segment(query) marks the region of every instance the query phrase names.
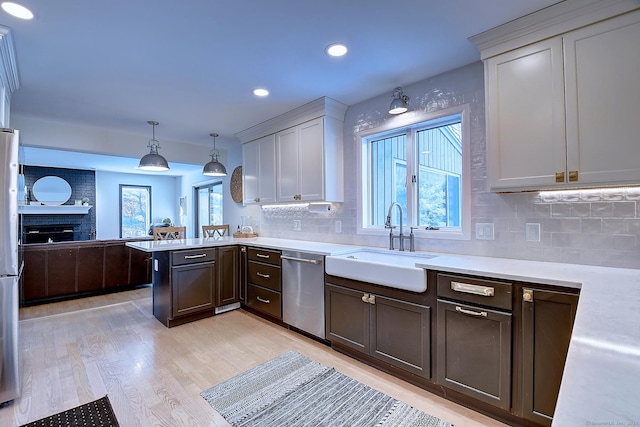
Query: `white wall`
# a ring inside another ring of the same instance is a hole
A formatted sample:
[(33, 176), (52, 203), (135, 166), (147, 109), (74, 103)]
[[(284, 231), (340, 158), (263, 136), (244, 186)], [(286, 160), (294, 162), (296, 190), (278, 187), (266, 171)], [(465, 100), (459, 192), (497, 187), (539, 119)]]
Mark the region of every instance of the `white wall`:
[(132, 174), (96, 171), (96, 195), (97, 200), (96, 223), (97, 239), (119, 239), (119, 184), (151, 186), (152, 222), (161, 222), (162, 218), (169, 217), (177, 224), (179, 223), (179, 196), (178, 177), (165, 176)]

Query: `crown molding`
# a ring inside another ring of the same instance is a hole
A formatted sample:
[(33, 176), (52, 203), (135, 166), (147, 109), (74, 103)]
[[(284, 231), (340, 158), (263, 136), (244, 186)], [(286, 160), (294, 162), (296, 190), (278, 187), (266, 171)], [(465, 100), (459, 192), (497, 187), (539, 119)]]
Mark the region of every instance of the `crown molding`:
[(587, 25), (638, 9), (640, 9), (640, 3), (636, 0), (566, 0), (540, 10), (481, 33), (470, 37), (469, 41), (476, 46), (481, 53), (481, 59), (485, 59), (544, 39), (560, 35)]
[(248, 142), (283, 130), (320, 117), (328, 117), (336, 119), (343, 122), (345, 114), (348, 106), (328, 97), (322, 97), (303, 105), (283, 114), (246, 129), (235, 134), (239, 138), (242, 143)]

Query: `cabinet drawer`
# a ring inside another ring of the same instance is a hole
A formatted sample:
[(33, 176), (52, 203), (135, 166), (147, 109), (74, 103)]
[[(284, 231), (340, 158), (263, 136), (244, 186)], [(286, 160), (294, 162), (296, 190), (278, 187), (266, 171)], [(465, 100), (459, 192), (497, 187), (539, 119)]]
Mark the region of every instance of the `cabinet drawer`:
[(279, 319), (281, 319), (281, 293), (250, 284), (247, 287), (247, 305), (252, 308), (270, 315)]
[(282, 254), (278, 251), (267, 250), (258, 248), (253, 248), (249, 247), (248, 250), (248, 259), (251, 261), (257, 261), (271, 264), (279, 266), (281, 265), (280, 254)]
[(172, 252), (172, 265), (174, 266), (190, 264), (195, 263), (206, 262), (210, 262), (215, 261), (215, 248), (210, 248), (206, 249), (200, 249), (177, 251)]
[(276, 291), (281, 291), (281, 267), (250, 261), (248, 263), (248, 281)]
[(488, 307), (498, 308), (511, 311), (512, 307), (512, 287), (511, 283), (486, 280), (462, 276), (443, 274), (439, 273), (437, 281), (437, 294), (439, 298), (444, 298), (476, 304)]

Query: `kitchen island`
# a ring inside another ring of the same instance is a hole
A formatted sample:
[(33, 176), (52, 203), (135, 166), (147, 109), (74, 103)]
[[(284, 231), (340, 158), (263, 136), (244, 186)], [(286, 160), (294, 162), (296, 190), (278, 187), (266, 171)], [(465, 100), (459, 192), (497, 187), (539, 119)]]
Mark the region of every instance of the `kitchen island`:
[[(443, 254), (417, 263), (424, 269), (536, 283), (544, 285), (580, 289), (580, 295), (553, 423), (554, 426), (591, 425), (638, 425), (640, 421), (640, 330), (637, 326), (640, 322), (640, 270), (483, 257)], [(166, 251), (223, 246), (254, 246), (277, 250), (290, 249), (325, 255), (344, 253), (361, 248), (354, 246), (259, 237), (252, 239), (189, 239), (173, 241), (128, 242), (127, 246), (149, 252)]]

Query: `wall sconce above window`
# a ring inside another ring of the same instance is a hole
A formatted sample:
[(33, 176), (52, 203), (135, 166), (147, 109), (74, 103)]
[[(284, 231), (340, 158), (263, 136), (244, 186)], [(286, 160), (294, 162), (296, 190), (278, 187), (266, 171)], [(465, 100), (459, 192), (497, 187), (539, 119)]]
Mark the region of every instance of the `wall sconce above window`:
[(394, 88), (393, 97), (394, 98), (392, 101), (389, 108), (389, 114), (399, 114), (403, 113), (407, 111), (410, 100), (408, 96), (404, 95), (401, 87)]
[(155, 128), (159, 123), (156, 121), (148, 121), (147, 123), (151, 125), (153, 129), (152, 138), (147, 145), (150, 149), (150, 153), (142, 157), (138, 166), (139, 169), (147, 170), (152, 171), (165, 171), (170, 169), (167, 160), (162, 156), (158, 154), (158, 148), (160, 148), (159, 142), (155, 138)]

